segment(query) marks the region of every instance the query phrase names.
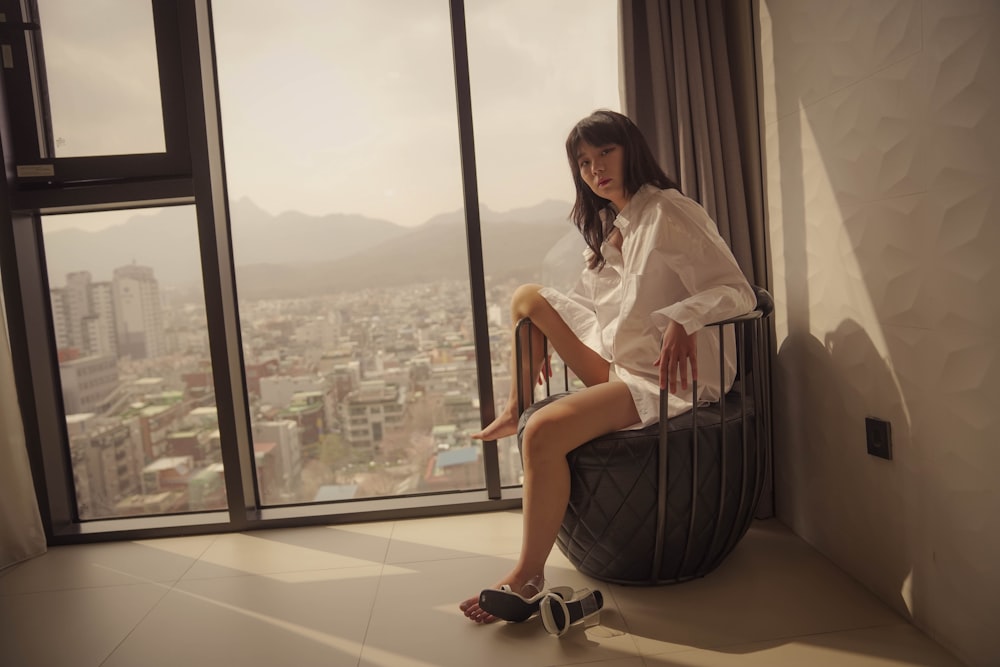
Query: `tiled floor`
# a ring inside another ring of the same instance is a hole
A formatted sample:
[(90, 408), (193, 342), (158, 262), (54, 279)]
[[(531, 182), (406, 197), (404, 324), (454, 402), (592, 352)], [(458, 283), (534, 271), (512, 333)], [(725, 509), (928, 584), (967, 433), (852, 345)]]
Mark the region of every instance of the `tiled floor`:
[(331, 666), (398, 667), (587, 665), (609, 667), (712, 666), (716, 665), (842, 667), (961, 664), (776, 521), (757, 522), (726, 563), (706, 578), (673, 587), (629, 588), (594, 582), (576, 572), (555, 549), (547, 573), (550, 583), (602, 589), (606, 603), (598, 626), (572, 629), (562, 640), (546, 634), (537, 618), (524, 623), (478, 626), (464, 619), (456, 605), (509, 568), (520, 541), (520, 514), (501, 513), (331, 527), (319, 527), (54, 548), (45, 555), (0, 573), (0, 665), (7, 667), (66, 667)]

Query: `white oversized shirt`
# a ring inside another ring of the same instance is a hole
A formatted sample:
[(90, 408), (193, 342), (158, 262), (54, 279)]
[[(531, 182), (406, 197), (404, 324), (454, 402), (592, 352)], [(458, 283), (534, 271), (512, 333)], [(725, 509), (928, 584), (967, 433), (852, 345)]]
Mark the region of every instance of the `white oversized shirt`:
[[(725, 390), (720, 387), (718, 336), (715, 327), (701, 331), (705, 325), (749, 312), (756, 306), (756, 297), (712, 219), (699, 204), (677, 191), (645, 185), (635, 194), (612, 222), (622, 234), (621, 250), (605, 240), (601, 248), (606, 263), (598, 271), (587, 268), (594, 251), (584, 250), (584, 268), (574, 288), (566, 294), (546, 286), (540, 292), (583, 343), (611, 362), (610, 380), (625, 382), (631, 393), (641, 421), (629, 428), (640, 428), (659, 421), (659, 390), (658, 367), (653, 365), (659, 357), (663, 333), (671, 319), (684, 327), (688, 334), (700, 331), (697, 337), (698, 381), (698, 401), (715, 402), (731, 387), (735, 374), (735, 346), (732, 327), (726, 327)], [(682, 391), (678, 382), (678, 394), (668, 395), (669, 418), (692, 408), (691, 385)]]

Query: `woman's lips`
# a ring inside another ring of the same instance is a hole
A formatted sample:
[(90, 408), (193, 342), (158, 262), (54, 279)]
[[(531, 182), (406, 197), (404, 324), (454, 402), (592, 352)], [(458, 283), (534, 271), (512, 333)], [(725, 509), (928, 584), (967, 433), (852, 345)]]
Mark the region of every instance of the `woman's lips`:
[(606, 179), (601, 179), (598, 183), (599, 187), (602, 187), (606, 185), (611, 182), (612, 179), (608, 178), (604, 178)]

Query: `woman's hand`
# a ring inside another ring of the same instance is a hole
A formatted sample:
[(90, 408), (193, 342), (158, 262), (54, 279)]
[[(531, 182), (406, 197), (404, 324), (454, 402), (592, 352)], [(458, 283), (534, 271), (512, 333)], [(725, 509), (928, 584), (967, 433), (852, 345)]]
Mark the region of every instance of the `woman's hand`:
[(539, 374), (537, 381), (538, 385), (544, 385), (546, 380), (554, 376), (553, 375), (551, 364), (551, 354), (550, 354), (543, 358), (543, 362)]
[(659, 358), (653, 365), (659, 367), (659, 385), (661, 389), (666, 389), (668, 385), (670, 393), (677, 394), (677, 380), (679, 374), (681, 387), (685, 391), (688, 387), (688, 366), (690, 365), (692, 381), (697, 381), (697, 349), (696, 340), (697, 332), (688, 335), (682, 326), (671, 320), (663, 335), (661, 350)]

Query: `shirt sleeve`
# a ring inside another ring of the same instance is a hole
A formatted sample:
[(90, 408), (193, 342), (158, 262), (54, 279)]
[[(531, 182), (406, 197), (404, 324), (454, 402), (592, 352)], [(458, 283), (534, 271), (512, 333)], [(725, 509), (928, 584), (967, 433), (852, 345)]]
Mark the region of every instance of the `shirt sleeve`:
[(550, 287), (544, 287), (538, 292), (557, 312), (582, 343), (595, 351), (604, 358), (610, 359), (609, 353), (604, 348), (595, 309), (594, 286), (594, 271), (584, 267), (573, 288), (565, 293)]
[(689, 335), (708, 324), (750, 312), (756, 305), (756, 297), (731, 251), (719, 234), (716, 224), (699, 204), (688, 198), (678, 202), (666, 202), (657, 208), (655, 251), (678, 276), (689, 296), (667, 307), (654, 311), (650, 316), (661, 333), (671, 321), (678, 322)]

